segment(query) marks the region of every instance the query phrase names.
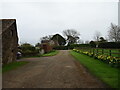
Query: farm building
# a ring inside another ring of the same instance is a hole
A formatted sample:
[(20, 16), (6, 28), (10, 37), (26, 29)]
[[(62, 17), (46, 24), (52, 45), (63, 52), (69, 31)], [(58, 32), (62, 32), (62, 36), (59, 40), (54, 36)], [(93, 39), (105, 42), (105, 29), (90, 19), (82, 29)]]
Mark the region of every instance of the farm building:
[(18, 42), (17, 29), (16, 24), (16, 20), (14, 19), (0, 19), (1, 26), (0, 29), (3, 29), (1, 30), (2, 32), (0, 34), (2, 42), (2, 64), (4, 65), (11, 62), (15, 61), (17, 56), (16, 57)]
[(52, 51), (54, 45), (54, 41), (52, 40), (43, 40), (41, 43), (41, 48), (43, 48), (45, 53)]

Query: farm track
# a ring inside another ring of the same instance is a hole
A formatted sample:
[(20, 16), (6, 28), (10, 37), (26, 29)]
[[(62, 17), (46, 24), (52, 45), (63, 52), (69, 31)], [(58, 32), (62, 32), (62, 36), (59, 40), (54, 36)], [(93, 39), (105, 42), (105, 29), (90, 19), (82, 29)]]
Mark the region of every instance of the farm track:
[(105, 88), (106, 86), (99, 80), (95, 77), (90, 74), (83, 66), (72, 57), (69, 53), (70, 52), (66, 50), (62, 50), (55, 56), (47, 57), (33, 58), (21, 59), (21, 61), (29, 61), (31, 62), (27, 64), (14, 70), (7, 72), (3, 74), (3, 88)]

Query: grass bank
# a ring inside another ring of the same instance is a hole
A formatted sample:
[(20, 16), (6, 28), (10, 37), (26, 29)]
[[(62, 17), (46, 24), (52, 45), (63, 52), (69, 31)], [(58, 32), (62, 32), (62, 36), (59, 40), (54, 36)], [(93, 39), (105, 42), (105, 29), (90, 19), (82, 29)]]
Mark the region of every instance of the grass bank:
[(2, 73), (15, 69), (28, 63), (27, 61), (20, 61), (16, 62), (13, 62), (6, 65), (2, 67)]
[(119, 86), (118, 87), (119, 77), (118, 79), (119, 75), (119, 71), (120, 72), (117, 68), (113, 68), (111, 67), (107, 64), (103, 62), (90, 57), (73, 51), (70, 51), (71, 55), (75, 57), (76, 59), (77, 60), (90, 71), (93, 75), (97, 77), (109, 86), (113, 88), (118, 88)]
[(58, 54), (59, 51), (55, 50), (56, 51), (52, 51), (48, 53), (41, 55), (44, 56), (53, 56), (57, 54)]

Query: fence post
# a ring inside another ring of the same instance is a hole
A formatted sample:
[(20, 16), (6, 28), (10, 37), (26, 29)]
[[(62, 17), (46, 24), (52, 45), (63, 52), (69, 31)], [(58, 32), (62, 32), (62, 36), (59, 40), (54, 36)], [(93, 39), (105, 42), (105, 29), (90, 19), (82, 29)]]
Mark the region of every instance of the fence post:
[(104, 49), (102, 49), (102, 54), (104, 54)]
[(109, 54), (111, 57), (111, 50), (109, 50)]
[(97, 50), (97, 56), (98, 54), (98, 48)]
[(120, 49), (118, 49), (118, 57), (120, 57)]
[(94, 47), (93, 49), (93, 57), (94, 55)]

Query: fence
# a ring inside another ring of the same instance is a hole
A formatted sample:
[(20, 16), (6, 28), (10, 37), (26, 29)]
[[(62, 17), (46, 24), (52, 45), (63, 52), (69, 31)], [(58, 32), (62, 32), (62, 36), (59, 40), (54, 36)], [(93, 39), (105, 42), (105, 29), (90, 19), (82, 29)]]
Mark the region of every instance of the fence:
[(85, 51), (95, 54), (100, 55), (104, 55), (102, 54), (115, 57), (120, 57), (120, 49), (109, 49), (95, 48), (75, 48), (83, 51)]

